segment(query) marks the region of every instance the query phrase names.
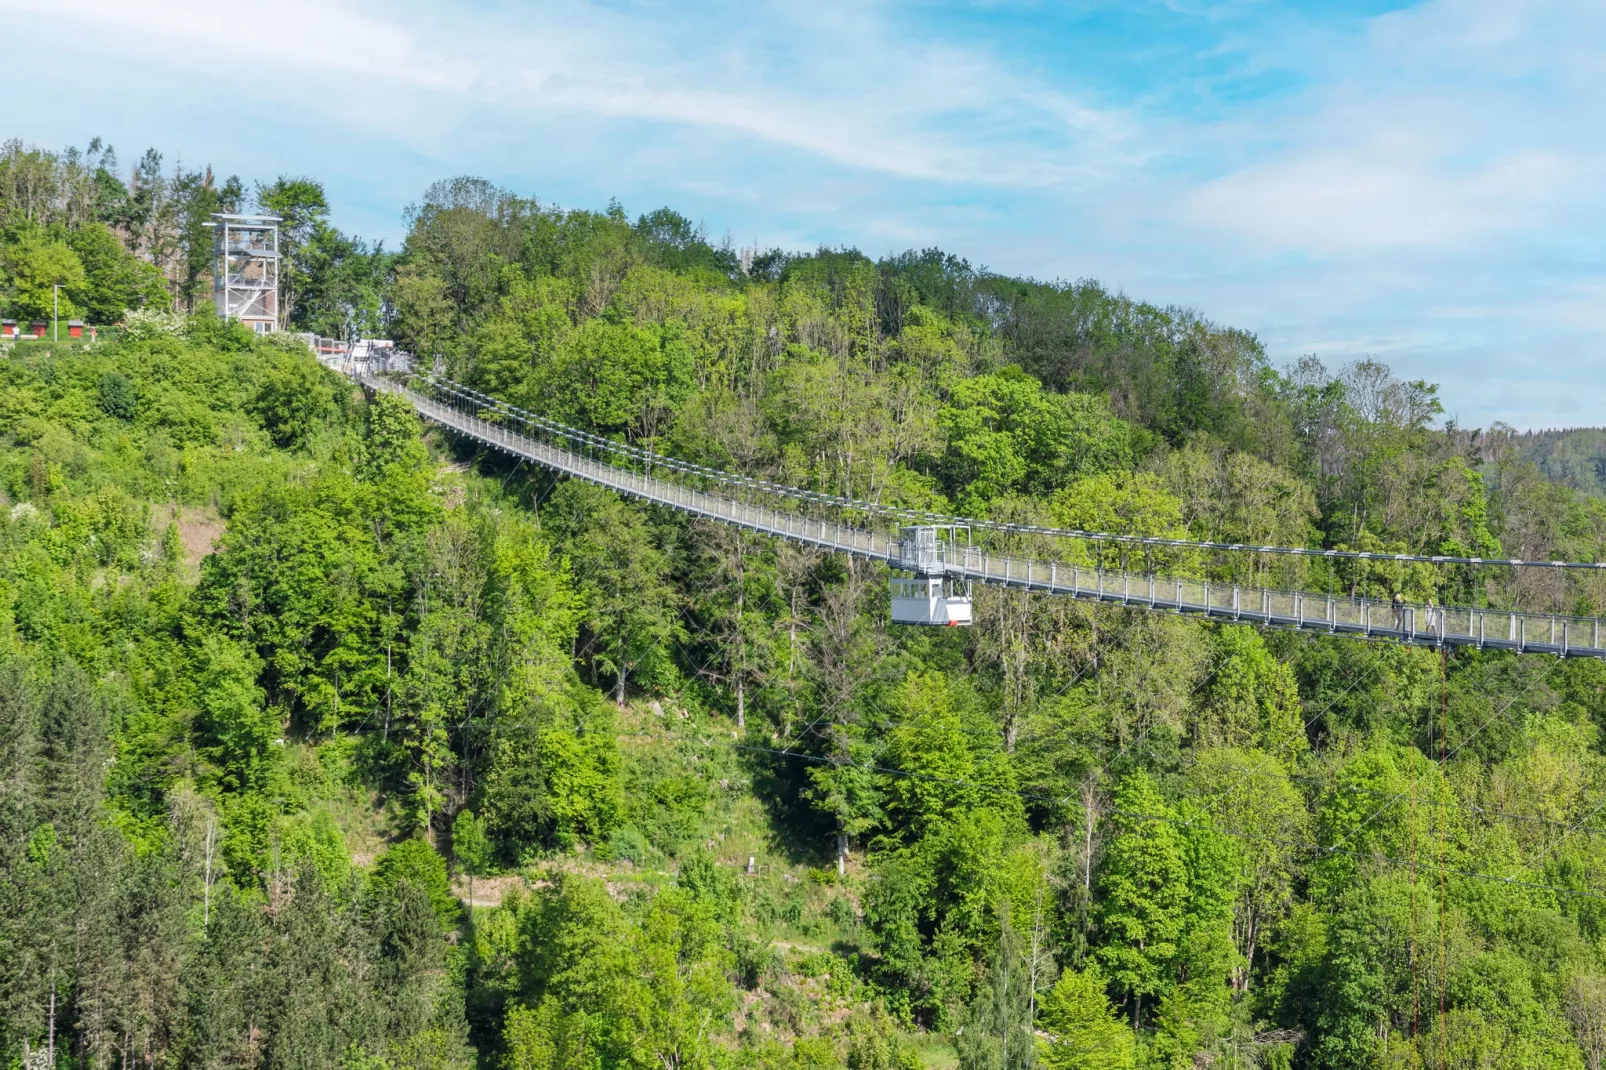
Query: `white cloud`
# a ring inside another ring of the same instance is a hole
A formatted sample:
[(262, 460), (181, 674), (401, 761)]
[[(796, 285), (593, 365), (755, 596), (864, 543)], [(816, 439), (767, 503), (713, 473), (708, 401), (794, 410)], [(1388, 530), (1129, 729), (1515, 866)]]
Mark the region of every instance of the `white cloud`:
[(1380, 58), (1391, 59), (1419, 72), (1474, 72), (1481, 78), (1537, 77), (1602, 82), (1606, 75), (1599, 61), (1602, 36), (1606, 34), (1606, 7), (1595, 0), (1428, 0), (1420, 4), (1379, 16), (1370, 26), (1369, 41)]
[(925, 41), (855, 3), (777, 6), (755, 20), (733, 5), (718, 22), (706, 15), (679, 20), (636, 8), (622, 12), (578, 4), (550, 5), (534, 16), (454, 10), (447, 14), (402, 7), (366, 10), (355, 0), (286, 0), (273, 8), (272, 23), (295, 33), (251, 36), (234, 9), (198, 0), (0, 0), (0, 11), (72, 21), (92, 47), (220, 79), (226, 91), (285, 101), (363, 123), (379, 122), (411, 143), (426, 146), (443, 129), (490, 113), (518, 123), (564, 116), (600, 122), (623, 120), (697, 127), (746, 137), (836, 164), (900, 178), (1004, 186), (1053, 185), (1089, 175), (1087, 160), (1104, 156), (1125, 133), (1124, 122), (1060, 91), (1018, 77), (990, 54), (951, 42)]
[(93, 35), (125, 52), (139, 53), (214, 76), (226, 87), (262, 86), (271, 90), (279, 72), (294, 72), (298, 79), (321, 74), (326, 88), (338, 89), (359, 78), (377, 76), (435, 90), (462, 90), (472, 78), (472, 67), (442, 60), (420, 37), (396, 22), (368, 15), (356, 8), (308, 0), (280, 0), (259, 15), (261, 26), (236, 5), (210, 3), (205, 0), (146, 0), (137, 4), (110, 0), (5, 0), (0, 10), (70, 22), (76, 33)]
[(1189, 224), (1241, 238), (1249, 249), (1323, 257), (1397, 254), (1458, 255), (1494, 241), (1548, 234), (1588, 201), (1600, 208), (1598, 187), (1606, 157), (1606, 132), (1597, 119), (1598, 98), (1575, 95), (1555, 80), (1573, 85), (1578, 77), (1602, 78), (1599, 62), (1576, 68), (1563, 58), (1578, 55), (1580, 39), (1606, 47), (1606, 5), (1512, 0), (1434, 0), (1375, 20), (1355, 46), (1326, 54), (1318, 63), (1323, 76), (1307, 93), (1240, 114), (1213, 139), (1219, 151), (1239, 165), (1183, 194), (1180, 216)]
[(1558, 152), (1520, 149), (1481, 165), (1466, 167), (1422, 155), (1413, 139), (1403, 133), (1344, 150), (1315, 151), (1241, 171), (1203, 186), (1187, 199), (1183, 217), (1197, 226), (1226, 230), (1260, 248), (1326, 256), (1410, 249), (1449, 254), (1491, 237), (1544, 224), (1556, 206), (1556, 195), (1577, 175), (1578, 167)]

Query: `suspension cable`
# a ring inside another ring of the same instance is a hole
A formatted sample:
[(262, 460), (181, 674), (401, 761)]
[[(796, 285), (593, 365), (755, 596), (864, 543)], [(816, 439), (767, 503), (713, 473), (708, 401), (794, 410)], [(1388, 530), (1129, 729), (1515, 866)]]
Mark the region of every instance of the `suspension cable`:
[(544, 431), (647, 464), (786, 497), (898, 520), (957, 526), (1012, 535), (1031, 535), (1183, 550), (1207, 550), (1375, 562), (1606, 571), (1606, 562), (1586, 562), (1400, 553), (1278, 546), (1125, 534), (996, 521), (900, 507), (781, 484), (686, 461), (560, 423), (439, 376), (420, 372), (416, 377), (424, 383)]

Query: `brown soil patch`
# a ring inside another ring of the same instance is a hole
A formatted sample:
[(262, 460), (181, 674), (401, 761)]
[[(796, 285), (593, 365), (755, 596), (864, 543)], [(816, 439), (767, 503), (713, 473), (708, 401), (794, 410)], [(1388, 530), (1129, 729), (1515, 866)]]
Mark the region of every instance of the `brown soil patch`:
[[(572, 856), (559, 856), (543, 860), (527, 872), (475, 878), (473, 884), (473, 905), (477, 907), (499, 907), (505, 895), (513, 888), (536, 889), (550, 886), (549, 875), (558, 872), (601, 879), (609, 894), (616, 900), (622, 902), (645, 887), (672, 881), (673, 874), (664, 871), (638, 869), (629, 862), (605, 863)], [(453, 877), (451, 887), (455, 896), (464, 902), (468, 902), (468, 879), (459, 873)]]
[(180, 510), (178, 521), (180, 539), (183, 550), (183, 562), (188, 567), (198, 568), (201, 560), (213, 552), (226, 527), (225, 521), (213, 510), (185, 507)]
[(176, 513), (171, 505), (158, 505), (152, 509), (152, 530), (159, 537), (173, 521), (177, 521), (180, 544), (180, 566), (185, 576), (191, 580), (198, 579), (200, 562), (215, 551), (217, 542), (226, 528), (226, 523), (214, 508), (179, 507)]
[(452, 893), (463, 903), (479, 908), (500, 907), (508, 892), (516, 888), (527, 888), (531, 885), (522, 874), (510, 874), (501, 876), (477, 877), (473, 880), (473, 897), (471, 902), (468, 894), (469, 882), (465, 876), (457, 875), (452, 882)]

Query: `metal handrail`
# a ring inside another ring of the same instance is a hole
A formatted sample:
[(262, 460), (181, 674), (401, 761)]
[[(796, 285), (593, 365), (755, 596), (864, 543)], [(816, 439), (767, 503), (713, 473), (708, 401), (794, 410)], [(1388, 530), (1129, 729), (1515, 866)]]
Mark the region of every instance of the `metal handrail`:
[(1010, 534), (1024, 534), (1181, 550), (1214, 550), (1388, 563), (1416, 563), (1606, 571), (1606, 562), (1580, 562), (1397, 553), (1263, 545), (1123, 534), (992, 521), (910, 509), (797, 488), (684, 461), (556, 422), (440, 376), (426, 375), (418, 377), (430, 386), (548, 432), (575, 439), (648, 464), (691, 472), (731, 484), (892, 518), (944, 525), (958, 525)]
[[(994, 554), (976, 547), (939, 548), (944, 572), (957, 578), (1209, 618), (1367, 638), (1388, 638), (1419, 646), (1467, 646), (1574, 657), (1604, 657), (1600, 618), (1411, 603), (1395, 607), (1392, 603), (1249, 585), (1237, 585)], [(575, 477), (699, 516), (821, 548), (884, 561), (896, 568), (904, 565), (896, 534), (728, 498), (605, 461), (568, 447), (540, 441), (382, 377), (353, 370), (353, 377), (369, 388), (403, 395), (423, 417), (501, 450)]]

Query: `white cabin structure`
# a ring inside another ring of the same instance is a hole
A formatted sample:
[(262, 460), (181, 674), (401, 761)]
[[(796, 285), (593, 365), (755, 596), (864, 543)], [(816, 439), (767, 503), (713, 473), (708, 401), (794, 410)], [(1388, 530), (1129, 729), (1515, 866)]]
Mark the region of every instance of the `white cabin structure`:
[(941, 626), (970, 626), (973, 622), (971, 593), (957, 581), (936, 577), (921, 577), (911, 578), (893, 577), (890, 582), (891, 592), (891, 621), (895, 624)]
[(915, 526), (901, 528), (895, 567), (914, 572), (914, 578), (895, 577), (890, 580), (891, 620), (893, 624), (936, 626), (970, 626), (973, 622), (973, 606), (969, 581), (945, 576), (947, 560), (958, 561), (961, 551), (958, 536), (963, 530), (968, 547), (968, 529), (932, 526)]

